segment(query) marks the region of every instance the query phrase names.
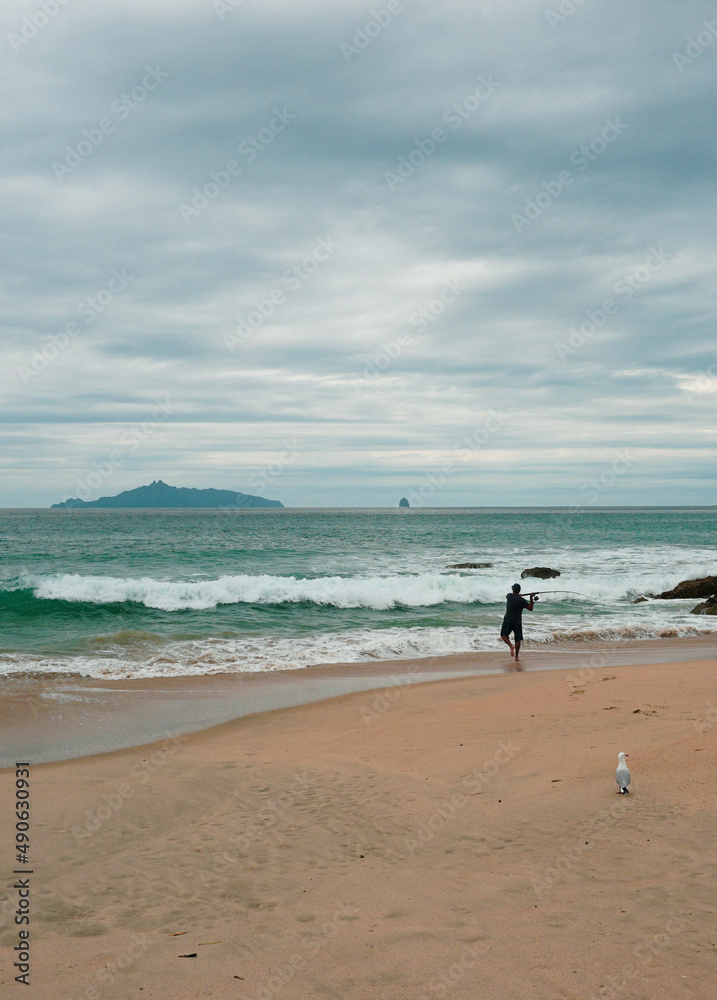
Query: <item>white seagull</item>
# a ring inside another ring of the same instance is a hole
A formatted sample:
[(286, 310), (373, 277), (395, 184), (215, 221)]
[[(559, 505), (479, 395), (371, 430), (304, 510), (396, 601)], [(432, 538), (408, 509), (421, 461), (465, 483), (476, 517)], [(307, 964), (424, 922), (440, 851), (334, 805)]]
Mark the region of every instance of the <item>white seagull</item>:
[(630, 755), (622, 751), (618, 755), (618, 766), (615, 775), (615, 779), (618, 785), (620, 794), (627, 794), (629, 791), (629, 786), (631, 778), (630, 772), (624, 759)]

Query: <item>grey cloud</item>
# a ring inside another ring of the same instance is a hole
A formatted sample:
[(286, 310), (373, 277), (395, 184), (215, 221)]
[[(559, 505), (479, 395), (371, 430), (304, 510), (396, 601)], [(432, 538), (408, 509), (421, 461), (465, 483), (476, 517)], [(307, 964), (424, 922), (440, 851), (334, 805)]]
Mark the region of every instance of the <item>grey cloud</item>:
[[(22, 472), (18, 472), (18, 440), (3, 436), (3, 503), (53, 501), (164, 394), (177, 401), (177, 412), (112, 478), (118, 489), (136, 486), (140, 475), (241, 489), (260, 452), (270, 457), (287, 433), (304, 432), (305, 456), (286, 480), (291, 503), (380, 503), (409, 475), (480, 423), (488, 411), (507, 404), (514, 418), (495, 439), (501, 462), (478, 454), (434, 502), (571, 502), (580, 474), (604, 468), (605, 450), (632, 444), (641, 458), (619, 484), (623, 502), (647, 502), (683, 477), (686, 500), (711, 503), (711, 472), (700, 452), (717, 398), (684, 393), (678, 376), (697, 376), (714, 365), (713, 186), (716, 41), (680, 73), (672, 57), (714, 12), (707, 2), (614, 4), (588, 0), (552, 29), (546, 14), (558, 4), (411, 2), (350, 62), (341, 49), (381, 3), (244, 3), (220, 19), (211, 2), (92, 5), (75, 0), (16, 53), (8, 41), (0, 80), (10, 97), (0, 117), (4, 194), (0, 196), (3, 270), (3, 427), (14, 419), (24, 430)], [(412, 320), (453, 276), (466, 285), (460, 296), (422, 329)], [(339, 247), (293, 289), (285, 276), (330, 235)], [(51, 164), (91, 140), (105, 117), (114, 127), (59, 181)], [(226, 341), (274, 292), (284, 298), (233, 351)], [(614, 290), (662, 246), (672, 259), (627, 293)], [(124, 268), (133, 279), (88, 321), (86, 305)], [(0, 15), (4, 39), (33, 8), (13, 2)], [(170, 74), (129, 106), (151, 67)], [(243, 172), (220, 189), (216, 179), (233, 158)], [(519, 231), (513, 220), (531, 201), (540, 211)], [(630, 126), (608, 142), (599, 141), (608, 120)], [(70, 322), (79, 329), (54, 357), (53, 345)], [(500, 84), (472, 107), (482, 77)], [(273, 133), (274, 108), (297, 116)], [(617, 306), (602, 323), (599, 312), (608, 298)], [(431, 132), (438, 127), (446, 136), (431, 152)], [(179, 207), (204, 205), (185, 222)], [(555, 180), (565, 170), (573, 178), (558, 191)], [(385, 174), (406, 173), (391, 191)], [(577, 349), (559, 353), (577, 329)], [(260, 148), (238, 146), (254, 135)]]

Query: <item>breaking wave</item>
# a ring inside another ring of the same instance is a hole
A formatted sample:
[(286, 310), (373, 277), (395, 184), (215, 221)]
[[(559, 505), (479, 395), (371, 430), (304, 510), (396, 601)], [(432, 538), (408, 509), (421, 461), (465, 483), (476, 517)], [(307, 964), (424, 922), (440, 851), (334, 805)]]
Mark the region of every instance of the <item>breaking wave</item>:
[[(68, 574), (27, 576), (6, 587), (4, 597), (9, 600), (11, 591), (16, 602), (23, 599), (93, 605), (132, 603), (167, 612), (210, 609), (222, 605), (244, 604), (269, 605), (308, 603), (345, 609), (360, 608), (383, 610), (399, 607), (429, 607), (446, 603), (469, 604), (495, 604), (504, 601), (506, 586), (505, 577), (497, 578), (495, 574), (434, 572), (430, 573), (358, 577), (326, 576), (312, 578), (266, 575), (229, 575), (203, 580), (163, 580), (150, 577), (130, 578)], [(555, 581), (525, 581), (524, 589), (552, 591), (559, 588), (550, 585), (562, 583), (568, 592), (560, 591), (549, 600), (583, 603), (624, 602), (644, 593), (658, 592), (668, 586), (672, 576), (638, 573), (621, 576), (595, 576)], [(570, 590), (571, 582), (579, 593)]]

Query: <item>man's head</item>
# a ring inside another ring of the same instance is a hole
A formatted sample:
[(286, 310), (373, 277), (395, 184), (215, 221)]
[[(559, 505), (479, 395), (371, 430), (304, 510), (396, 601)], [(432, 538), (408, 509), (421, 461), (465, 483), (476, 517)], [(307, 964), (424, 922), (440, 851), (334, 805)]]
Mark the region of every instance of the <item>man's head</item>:
[(516, 583), (512, 585), (512, 590), (514, 594), (516, 594), (520, 593), (521, 589), (521, 585), (518, 583)]

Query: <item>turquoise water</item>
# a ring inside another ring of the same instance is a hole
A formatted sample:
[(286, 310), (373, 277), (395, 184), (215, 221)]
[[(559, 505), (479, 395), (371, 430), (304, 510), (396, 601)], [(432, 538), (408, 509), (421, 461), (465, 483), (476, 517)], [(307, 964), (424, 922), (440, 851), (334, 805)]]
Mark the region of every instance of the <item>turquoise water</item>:
[[(562, 571), (557, 581), (523, 581), (524, 590), (568, 589), (579, 594), (546, 594), (526, 623), (529, 639), (539, 643), (590, 638), (632, 638), (717, 633), (715, 618), (690, 616), (695, 601), (631, 603), (641, 593), (659, 593), (683, 579), (717, 573), (717, 508), (584, 508), (560, 509), (490, 509), (178, 511), (0, 511), (0, 672), (53, 672), (103, 676), (160, 676), (299, 667), (319, 662), (355, 662), (495, 648), (507, 590), (525, 568), (546, 564)], [(493, 562), (492, 569), (460, 571), (448, 569), (451, 562)]]

